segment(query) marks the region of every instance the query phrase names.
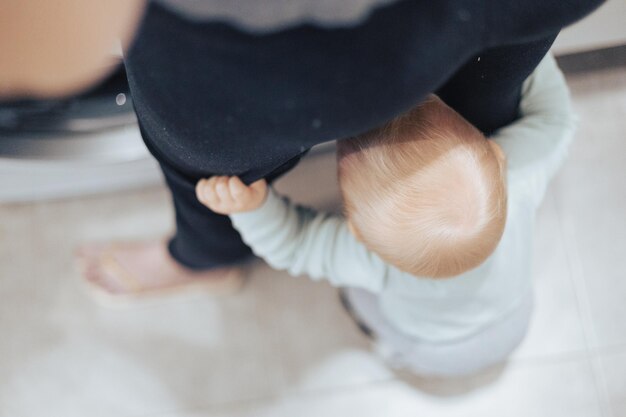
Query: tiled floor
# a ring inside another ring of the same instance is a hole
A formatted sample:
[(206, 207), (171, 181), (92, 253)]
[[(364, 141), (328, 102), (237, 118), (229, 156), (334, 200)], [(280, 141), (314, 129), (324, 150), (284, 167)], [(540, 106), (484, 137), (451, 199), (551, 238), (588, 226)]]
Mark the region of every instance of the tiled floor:
[[(172, 211), (164, 188), (55, 202), (0, 206), (0, 417), (198, 416), (376, 416), (439, 416), (626, 417), (626, 220), (626, 69), (617, 69), (568, 77), (582, 124), (568, 162), (552, 186), (537, 219), (535, 256), (536, 312), (529, 336), (507, 365), (467, 379), (451, 381), (419, 379), (387, 370), (340, 309), (334, 288), (287, 276), (259, 263), (251, 270), (249, 284), (239, 296), (217, 300), (200, 296), (118, 311), (100, 308), (89, 299), (81, 287), (72, 264), (72, 249), (81, 241), (162, 236), (170, 230)], [(279, 185), (300, 201), (336, 208), (333, 155), (310, 158)]]

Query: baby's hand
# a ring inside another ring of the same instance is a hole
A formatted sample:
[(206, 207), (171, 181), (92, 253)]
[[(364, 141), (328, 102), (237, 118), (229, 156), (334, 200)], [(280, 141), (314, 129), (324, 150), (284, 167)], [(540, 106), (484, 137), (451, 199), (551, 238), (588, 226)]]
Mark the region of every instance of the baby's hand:
[(216, 213), (228, 215), (229, 214), (254, 210), (260, 207), (263, 203), (267, 194), (267, 182), (263, 179), (259, 180), (247, 186), (236, 176), (215, 176), (208, 179), (203, 179), (198, 182), (196, 186), (196, 195), (200, 202)]

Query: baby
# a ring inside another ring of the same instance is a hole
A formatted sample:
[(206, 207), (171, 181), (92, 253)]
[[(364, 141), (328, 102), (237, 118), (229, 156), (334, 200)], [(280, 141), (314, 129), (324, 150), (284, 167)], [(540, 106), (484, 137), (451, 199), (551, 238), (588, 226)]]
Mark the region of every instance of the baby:
[(236, 177), (214, 177), (200, 181), (196, 187), (199, 200), (215, 212), (230, 215), (234, 226), (254, 252), (275, 268), (288, 270), (293, 275), (307, 274), (314, 279), (328, 279), (333, 285), (347, 287), (342, 298), (357, 323), (373, 337), (378, 350), (392, 365), (404, 367), (423, 375), (451, 376), (469, 374), (504, 360), (524, 338), (533, 306), (530, 274), (533, 219), (549, 181), (563, 159), (575, 128), (566, 83), (552, 57), (547, 55), (523, 86), (519, 120), (495, 133), (490, 140), (435, 96), (379, 128), (359, 136), (338, 141), (338, 175), (345, 208), (345, 218), (294, 205), (279, 196), (262, 180), (246, 186)]

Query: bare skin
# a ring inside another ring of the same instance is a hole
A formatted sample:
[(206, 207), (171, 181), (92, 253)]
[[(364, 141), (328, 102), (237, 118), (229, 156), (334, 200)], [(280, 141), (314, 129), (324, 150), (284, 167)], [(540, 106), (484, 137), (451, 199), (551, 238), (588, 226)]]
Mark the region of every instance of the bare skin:
[(78, 249), (77, 254), (84, 278), (89, 284), (112, 297), (137, 296), (171, 293), (186, 288), (200, 288), (205, 292), (223, 295), (235, 292), (241, 285), (241, 269), (236, 267), (231, 267), (202, 271), (191, 270), (181, 265), (170, 256), (165, 241), (157, 240), (153, 241), (113, 244), (87, 244)]
[(83, 90), (105, 76), (114, 68), (112, 58), (116, 45), (126, 46), (132, 38), (145, 7), (146, 0), (109, 0), (105, 1), (89, 0), (3, 0), (0, 16), (0, 98), (49, 97), (65, 96)]
[(243, 183), (237, 176), (215, 176), (210, 178), (200, 180), (196, 186), (196, 195), (199, 201), (213, 211), (221, 214), (228, 215), (235, 213), (252, 211), (260, 207), (263, 203), (268, 193), (268, 189), (266, 181), (262, 179), (248, 186)]
[[(77, 254), (84, 278), (93, 287), (112, 296), (123, 296), (148, 294), (192, 287), (202, 286), (205, 291), (220, 294), (228, 294), (239, 288), (241, 284), (240, 267), (229, 267), (203, 271), (191, 270), (181, 265), (171, 257), (163, 240), (143, 242), (96, 244), (87, 244), (78, 249)], [(250, 186), (246, 186), (236, 177), (214, 177), (208, 180), (201, 180), (197, 187), (197, 195), (201, 201), (206, 201), (208, 194), (203, 192), (216, 191), (210, 197), (213, 203), (210, 207), (219, 213), (226, 214), (238, 211), (248, 211), (258, 207), (263, 201), (267, 192), (267, 186), (264, 180), (259, 181)]]

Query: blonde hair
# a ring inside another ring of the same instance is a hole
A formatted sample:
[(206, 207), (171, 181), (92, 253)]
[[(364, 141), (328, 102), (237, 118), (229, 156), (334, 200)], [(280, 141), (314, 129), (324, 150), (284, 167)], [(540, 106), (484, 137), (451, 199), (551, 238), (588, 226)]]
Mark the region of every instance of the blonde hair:
[(430, 96), (425, 102), (381, 127), (356, 137), (343, 140), (338, 143), (338, 169), (346, 216), (358, 238), (385, 261), (412, 275), (437, 278), (454, 276), (478, 266), (494, 251), (502, 235), (506, 219), (506, 186), (504, 161), (497, 158), (493, 147), (477, 129), (435, 96)]

